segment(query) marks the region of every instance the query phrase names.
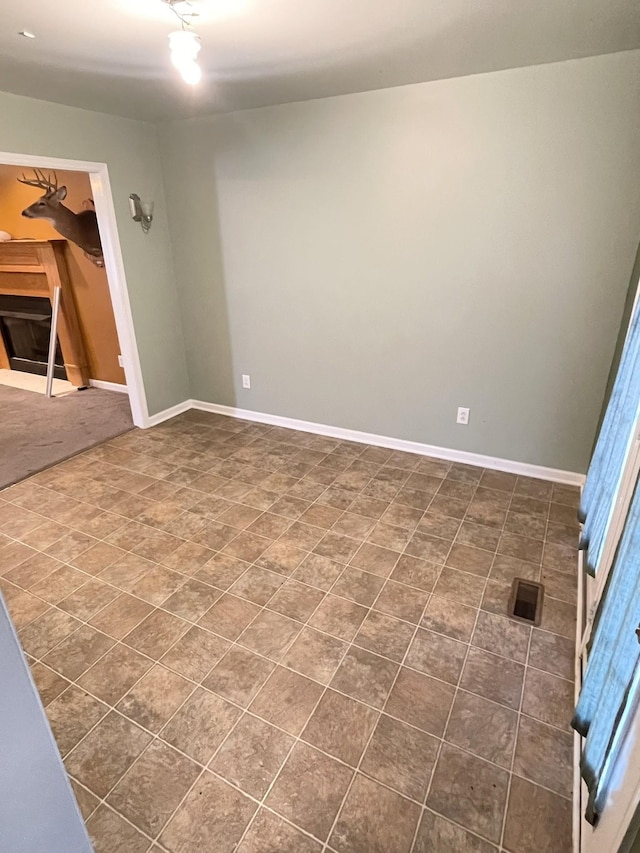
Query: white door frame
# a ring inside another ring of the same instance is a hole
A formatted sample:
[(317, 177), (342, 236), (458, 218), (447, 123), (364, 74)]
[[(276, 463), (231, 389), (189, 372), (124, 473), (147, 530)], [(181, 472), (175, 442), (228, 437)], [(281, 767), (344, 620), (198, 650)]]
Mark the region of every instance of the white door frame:
[(0, 152), (0, 164), (54, 170), (83, 172), (89, 174), (94, 202), (100, 230), (100, 234), (110, 294), (121, 351), (133, 421), (136, 426), (144, 428), (149, 425), (149, 415), (126, 280), (108, 171), (107, 163), (64, 159), (10, 152)]

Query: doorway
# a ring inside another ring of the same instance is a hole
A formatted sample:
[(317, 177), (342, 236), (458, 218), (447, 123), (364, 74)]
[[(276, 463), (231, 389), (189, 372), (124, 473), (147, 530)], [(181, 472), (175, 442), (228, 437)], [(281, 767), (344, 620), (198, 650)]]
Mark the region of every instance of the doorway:
[[(12, 471), (0, 472), (0, 488), (136, 426), (148, 426), (148, 415), (106, 164), (0, 153), (0, 182), (3, 186), (0, 233), (0, 389), (3, 393), (3, 427), (0, 431), (4, 459), (13, 457)], [(44, 396), (48, 341), (55, 290), (61, 293), (52, 399)], [(60, 210), (75, 225), (93, 224), (99, 251), (87, 246), (80, 229), (67, 234), (58, 214)], [(34, 434), (28, 440), (23, 437), (27, 429)], [(16, 464), (16, 449), (22, 461)]]

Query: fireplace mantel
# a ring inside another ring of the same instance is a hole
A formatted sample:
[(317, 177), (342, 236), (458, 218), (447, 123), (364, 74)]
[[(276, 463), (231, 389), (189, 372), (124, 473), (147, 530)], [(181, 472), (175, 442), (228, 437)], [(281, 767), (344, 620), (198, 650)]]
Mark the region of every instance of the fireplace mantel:
[[(56, 286), (61, 286), (61, 301), (58, 325), (58, 337), (68, 379), (74, 386), (81, 387), (89, 383), (87, 360), (82, 340), (65, 257), (67, 240), (38, 241), (34, 240), (18, 240), (0, 243), (0, 294), (19, 296), (46, 297), (52, 301)], [(9, 367), (9, 360), (0, 335), (0, 367)]]

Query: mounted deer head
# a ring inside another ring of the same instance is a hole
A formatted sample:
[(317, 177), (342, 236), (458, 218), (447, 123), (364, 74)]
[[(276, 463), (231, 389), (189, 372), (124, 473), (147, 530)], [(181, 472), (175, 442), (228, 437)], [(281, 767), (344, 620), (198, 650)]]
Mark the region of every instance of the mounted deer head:
[(25, 218), (48, 220), (60, 234), (79, 246), (93, 263), (100, 267), (104, 266), (103, 255), (96, 215), (93, 210), (84, 210), (77, 214), (62, 204), (67, 194), (66, 186), (58, 187), (57, 177), (54, 172), (53, 179), (50, 174), (46, 176), (41, 170), (34, 169), (34, 179), (27, 179), (24, 173), (18, 182), (45, 190), (45, 194), (21, 213)]

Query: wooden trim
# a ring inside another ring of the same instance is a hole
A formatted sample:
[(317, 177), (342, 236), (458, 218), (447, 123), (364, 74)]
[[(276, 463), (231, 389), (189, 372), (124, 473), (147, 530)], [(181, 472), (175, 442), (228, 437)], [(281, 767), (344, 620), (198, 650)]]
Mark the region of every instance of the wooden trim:
[[(56, 287), (61, 286), (61, 307), (58, 325), (58, 337), (68, 379), (75, 387), (81, 387), (89, 384), (88, 364), (83, 343), (64, 253), (67, 241), (63, 240), (0, 243), (0, 293), (8, 295), (40, 296), (47, 297), (52, 301)], [(8, 368), (9, 366), (7, 355), (3, 345), (2, 350)], [(0, 366), (4, 366), (2, 356), (0, 352)]]

